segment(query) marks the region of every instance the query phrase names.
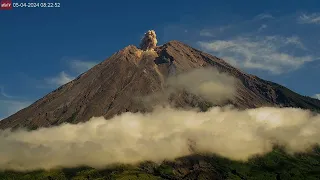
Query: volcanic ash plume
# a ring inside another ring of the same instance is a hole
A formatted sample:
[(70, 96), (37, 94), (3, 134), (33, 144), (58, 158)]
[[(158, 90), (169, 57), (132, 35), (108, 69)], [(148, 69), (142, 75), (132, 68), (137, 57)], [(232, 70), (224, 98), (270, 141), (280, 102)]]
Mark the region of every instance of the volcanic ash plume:
[(147, 50), (151, 50), (155, 48), (157, 43), (156, 34), (154, 30), (150, 30), (146, 32), (144, 37), (141, 41), (140, 46), (141, 49), (146, 51)]

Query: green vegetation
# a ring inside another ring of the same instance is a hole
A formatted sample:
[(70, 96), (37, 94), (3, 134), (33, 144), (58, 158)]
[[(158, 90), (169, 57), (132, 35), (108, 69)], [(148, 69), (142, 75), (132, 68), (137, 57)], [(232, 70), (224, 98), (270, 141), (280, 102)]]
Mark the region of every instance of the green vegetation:
[(101, 170), (86, 167), (45, 171), (23, 172), (25, 173), (8, 171), (4, 172), (0, 172), (0, 180), (70, 180), (111, 180), (115, 179), (124, 180), (135, 180), (180, 179), (223, 179), (236, 180), (240, 179), (253, 180), (283, 180), (288, 179), (292, 180), (299, 179), (320, 179), (320, 148), (316, 148), (313, 152), (301, 154), (290, 155), (286, 153), (280, 148), (276, 148), (271, 152), (263, 156), (251, 158), (248, 162), (244, 162), (234, 161), (213, 155), (196, 155), (180, 158), (173, 162), (164, 162), (160, 165), (150, 162), (144, 162), (137, 166), (129, 165), (114, 165)]
[(76, 117), (78, 114), (78, 112), (74, 112), (71, 116), (72, 117), (69, 117), (66, 121), (66, 122), (73, 123), (75, 122), (76, 118)]

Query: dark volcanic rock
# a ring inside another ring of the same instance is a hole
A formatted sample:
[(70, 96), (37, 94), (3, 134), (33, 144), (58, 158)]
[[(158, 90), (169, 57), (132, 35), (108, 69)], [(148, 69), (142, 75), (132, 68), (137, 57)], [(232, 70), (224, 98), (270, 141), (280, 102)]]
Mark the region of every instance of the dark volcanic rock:
[[(302, 96), (284, 87), (243, 72), (233, 67), (221, 59), (195, 49), (178, 41), (171, 41), (160, 47), (155, 48), (156, 53), (149, 52), (143, 53), (134, 46), (129, 46), (111, 56), (111, 57), (97, 65), (74, 80), (60, 87), (34, 103), (28, 107), (5, 119), (0, 122), (0, 129), (11, 128), (18, 128), (25, 127), (31, 129), (56, 125), (66, 122), (75, 123), (87, 121), (94, 116), (102, 116), (109, 118), (117, 114), (128, 111), (133, 112), (143, 112), (150, 111), (151, 108), (141, 103), (137, 97), (142, 97), (153, 93), (162, 91), (164, 87), (164, 81), (168, 76), (202, 67), (215, 67), (220, 71), (228, 73), (241, 81), (237, 88), (237, 99), (231, 103), (240, 108), (251, 108), (265, 106), (290, 106), (320, 111), (320, 101), (308, 97)], [(173, 97), (172, 101), (178, 106), (184, 107), (189, 106), (193, 107), (197, 106), (204, 110), (210, 105), (197, 96), (190, 99), (190, 94), (183, 92), (177, 96)]]

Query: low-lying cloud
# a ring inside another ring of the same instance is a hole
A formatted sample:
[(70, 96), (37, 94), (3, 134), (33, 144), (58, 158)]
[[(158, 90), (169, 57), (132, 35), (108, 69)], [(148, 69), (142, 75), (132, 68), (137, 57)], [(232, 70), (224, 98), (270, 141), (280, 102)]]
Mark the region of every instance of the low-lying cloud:
[(168, 107), (158, 107), (151, 113), (144, 114), (138, 113), (126, 113), (115, 117), (108, 121), (98, 116), (85, 123), (74, 125), (67, 124), (55, 127), (28, 132), (23, 130), (15, 132), (1, 131), (0, 136), (0, 169), (26, 170), (43, 169), (48, 169), (56, 167), (73, 167), (84, 165), (100, 168), (115, 163), (136, 163), (147, 160), (156, 161), (168, 160), (187, 155), (192, 154), (189, 147), (193, 145), (197, 152), (213, 153), (237, 160), (245, 160), (253, 155), (266, 153), (272, 150), (272, 146), (276, 143), (285, 146), (289, 152), (297, 152), (304, 151), (320, 141), (320, 115), (314, 116), (310, 112), (299, 109), (287, 108), (261, 108), (241, 111), (230, 108), (215, 107), (206, 112), (199, 112), (191, 110), (179, 110)]
[[(202, 98), (211, 103), (216, 104), (222, 104), (230, 100), (232, 100), (236, 97), (237, 87), (238, 80), (228, 74), (220, 72), (215, 68), (198, 68), (200, 69), (189, 70), (191, 71), (175, 74), (177, 73), (173, 73), (166, 79), (164, 79), (164, 87), (163, 91), (154, 93), (148, 96), (136, 98), (141, 101), (148, 106), (152, 106), (160, 104), (167, 104), (169, 98), (173, 96), (179, 96), (179, 93), (183, 92), (187, 92)], [(175, 71), (175, 67), (172, 63), (172, 71)]]
[(216, 103), (220, 103), (226, 100), (230, 100), (234, 98), (236, 94), (236, 86), (237, 80), (233, 77), (225, 73), (221, 73), (217, 70), (212, 68), (202, 68), (183, 73), (176, 76), (169, 77), (167, 84), (171, 89), (178, 90), (185, 90), (195, 95), (198, 95), (211, 102)]

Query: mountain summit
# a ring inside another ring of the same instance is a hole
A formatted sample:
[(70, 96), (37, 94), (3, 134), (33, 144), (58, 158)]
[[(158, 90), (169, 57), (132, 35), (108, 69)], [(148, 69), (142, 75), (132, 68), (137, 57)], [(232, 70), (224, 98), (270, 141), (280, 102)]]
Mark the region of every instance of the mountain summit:
[(197, 107), (205, 111), (209, 106), (231, 104), (239, 108), (252, 108), (266, 106), (275, 106), (296, 107), (319, 111), (320, 109), (320, 101), (309, 97), (302, 96), (278, 84), (264, 80), (252, 75), (248, 74), (237, 69), (221, 59), (191, 47), (179, 41), (171, 41), (161, 46), (156, 46), (157, 43), (155, 31), (148, 31), (140, 44), (141, 49), (131, 45), (115, 53), (107, 59), (81, 75), (72, 81), (60, 87), (37, 101), (28, 107), (5, 119), (0, 122), (0, 129), (13, 128), (22, 128), (35, 129), (39, 127), (47, 127), (67, 122), (70, 123), (77, 123), (86, 121), (93, 117), (103, 116), (109, 118), (124, 112), (143, 112), (148, 111), (153, 107), (146, 105), (140, 97), (145, 97), (165, 90), (166, 86), (166, 78), (196, 69), (212, 67), (219, 71), (230, 75), (238, 80), (235, 98), (226, 102), (216, 103), (208, 102), (199, 97), (188, 92), (182, 91), (176, 92), (174, 96), (169, 96), (168, 101), (179, 107)]

